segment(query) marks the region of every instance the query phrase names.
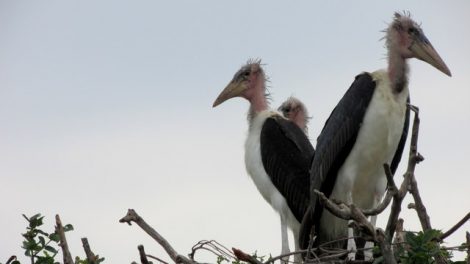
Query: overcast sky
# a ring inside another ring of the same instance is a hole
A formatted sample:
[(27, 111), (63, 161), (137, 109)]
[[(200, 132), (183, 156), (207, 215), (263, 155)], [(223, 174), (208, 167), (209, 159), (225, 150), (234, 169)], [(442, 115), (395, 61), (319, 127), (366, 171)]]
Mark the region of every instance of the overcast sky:
[[(212, 110), (212, 103), (234, 74), (249, 58), (262, 58), (271, 81), (272, 105), (276, 108), (287, 96), (294, 95), (302, 99), (313, 116), (309, 130), (313, 144), (328, 116), (357, 74), (386, 67), (383, 30), (391, 20), (394, 11), (409, 10), (452, 71), (451, 79), (423, 62), (412, 59), (410, 85), (412, 102), (420, 107), (422, 120), (418, 149), (426, 159), (416, 170), (419, 186), (434, 228), (447, 230), (470, 210), (470, 177), (467, 163), (470, 157), (470, 33), (470, 2), (465, 0), (447, 1), (237, 1), (26, 1), (0, 1), (0, 261), (5, 262), (11, 254), (22, 256), (21, 241), (26, 223), (20, 214), (43, 213), (49, 232), (53, 229), (54, 215), (60, 213), (63, 222), (73, 224), (76, 229), (67, 235), (73, 255), (84, 256), (79, 238), (87, 236), (94, 251), (107, 259), (106, 263), (128, 263), (138, 259), (137, 244), (143, 244), (149, 254), (169, 259), (160, 247), (137, 227), (117, 223), (129, 208), (133, 208), (183, 254), (189, 253), (192, 245), (203, 239), (214, 239), (229, 247), (237, 247), (249, 252), (279, 255), (281, 243), (278, 216), (261, 197), (244, 168), (243, 147), (247, 127), (246, 114), (249, 104), (241, 99), (233, 99)], [(417, 230), (420, 224), (413, 211), (404, 208), (405, 228)], [(448, 240), (451, 247), (464, 241), (464, 230), (470, 229), (469, 223)], [(383, 215), (377, 222), (380, 227), (386, 222)], [(216, 257), (204, 256), (204, 260), (215, 262)], [(403, 161), (397, 175), (406, 170)]]

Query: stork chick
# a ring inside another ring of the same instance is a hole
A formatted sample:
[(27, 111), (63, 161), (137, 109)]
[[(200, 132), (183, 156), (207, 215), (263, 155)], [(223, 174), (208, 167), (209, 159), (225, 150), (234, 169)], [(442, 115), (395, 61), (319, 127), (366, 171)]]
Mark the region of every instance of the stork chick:
[(308, 114), (308, 111), (305, 105), (298, 99), (292, 96), (285, 100), (278, 109), (285, 117), (293, 122), (299, 126), (303, 130), (306, 135), (308, 135), (308, 129), (307, 125), (310, 118)]
[[(227, 100), (234, 97), (242, 97), (249, 101), (250, 105), (248, 113), (249, 130), (245, 145), (245, 165), (248, 172), (262, 196), (280, 215), (281, 224), (282, 254), (289, 253), (287, 226), (292, 230), (295, 241), (295, 248), (298, 249), (298, 235), (300, 222), (309, 204), (309, 169), (313, 158), (314, 150), (307, 137), (299, 126), (284, 117), (279, 112), (271, 110), (266, 95), (266, 77), (260, 61), (251, 60), (239, 70), (235, 74), (232, 80), (216, 99), (213, 105), (215, 107)], [(296, 261), (300, 261), (300, 256), (295, 256)]]

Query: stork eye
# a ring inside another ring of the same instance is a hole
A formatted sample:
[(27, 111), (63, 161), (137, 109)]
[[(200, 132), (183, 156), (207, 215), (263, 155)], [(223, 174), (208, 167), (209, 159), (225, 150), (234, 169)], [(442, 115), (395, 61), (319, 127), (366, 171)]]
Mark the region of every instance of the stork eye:
[(414, 35), (418, 35), (419, 32), (418, 29), (417, 29), (413, 27), (412, 27), (408, 29), (408, 33)]

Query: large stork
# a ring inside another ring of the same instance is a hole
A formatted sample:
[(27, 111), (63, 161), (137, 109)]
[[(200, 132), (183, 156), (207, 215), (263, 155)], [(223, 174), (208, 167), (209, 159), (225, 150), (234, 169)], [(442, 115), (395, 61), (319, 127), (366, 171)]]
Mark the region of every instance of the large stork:
[[(326, 122), (317, 142), (315, 155), (311, 168), (311, 206), (302, 222), (300, 244), (305, 249), (308, 244), (310, 231), (314, 225), (316, 236), (315, 245), (351, 235), (347, 227), (347, 222), (334, 216), (320, 206), (314, 189), (320, 190), (330, 198), (342, 201), (348, 204), (353, 203), (363, 209), (373, 208), (379, 203), (386, 189), (386, 179), (382, 164), (389, 163), (394, 174), (401, 158), (407, 136), (409, 120), (409, 111), (406, 105), (409, 101), (408, 78), (409, 67), (407, 59), (416, 58), (428, 63), (447, 75), (451, 76), (450, 71), (424, 34), (420, 26), (406, 14), (395, 13), (393, 20), (386, 31), (386, 46), (388, 50), (388, 68), (369, 73), (365, 72), (357, 76)], [(376, 217), (371, 219), (374, 226)]]
[(249, 101), (250, 105), (248, 114), (249, 130), (245, 145), (245, 162), (247, 171), (264, 199), (280, 214), (281, 226), (282, 254), (289, 252), (287, 226), (292, 230), (295, 241), (295, 248), (298, 249), (298, 237), (300, 222), (308, 207), (309, 201), (309, 185), (310, 181), (309, 170), (314, 154), (314, 149), (303, 130), (293, 122), (287, 119), (280, 113), (269, 108), (269, 104), (266, 95), (266, 77), (259, 61), (250, 61), (236, 73), (231, 81), (215, 100), (213, 108), (233, 97), (242, 97)]

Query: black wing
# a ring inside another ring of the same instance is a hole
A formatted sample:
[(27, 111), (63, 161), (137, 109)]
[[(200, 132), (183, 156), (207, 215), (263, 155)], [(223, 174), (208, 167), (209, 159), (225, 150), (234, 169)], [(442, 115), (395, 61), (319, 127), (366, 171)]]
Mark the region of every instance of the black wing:
[(279, 116), (268, 117), (262, 127), (260, 140), (262, 161), (264, 168), (274, 185), (285, 198), (289, 207), (296, 218), (300, 222), (305, 212), (309, 205), (310, 197), (309, 191), (310, 179), (309, 169), (314, 155), (314, 149), (305, 133), (294, 123)]
[(355, 80), (333, 111), (327, 121), (317, 141), (317, 145), (314, 159), (311, 168), (310, 181), (311, 179), (310, 191), (312, 202), (308, 212), (302, 221), (300, 236), (300, 244), (302, 248), (306, 248), (309, 241), (309, 236), (312, 225), (315, 225), (316, 232), (318, 235), (318, 221), (320, 220), (323, 209), (318, 203), (317, 195), (313, 192), (316, 188), (329, 197), (336, 181), (337, 172), (344, 162), (353, 147), (360, 127), (376, 86), (376, 84), (369, 73), (364, 73), (355, 77)]
[[(405, 117), (405, 121), (401, 138), (400, 139), (399, 144), (396, 151), (390, 166), (393, 175), (394, 175), (399, 164), (402, 156), (408, 133), (409, 128), (410, 110), (408, 106), (406, 112)], [(407, 98), (407, 102), (409, 105), (410, 101), (410, 97)]]

